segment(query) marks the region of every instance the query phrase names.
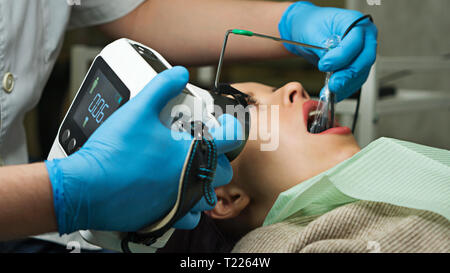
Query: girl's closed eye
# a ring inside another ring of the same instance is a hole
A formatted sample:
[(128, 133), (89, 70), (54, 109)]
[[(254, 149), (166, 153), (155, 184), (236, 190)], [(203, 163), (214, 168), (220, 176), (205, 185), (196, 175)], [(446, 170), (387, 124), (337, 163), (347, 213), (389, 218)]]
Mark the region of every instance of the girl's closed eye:
[[(247, 100), (249, 105), (259, 105), (259, 102), (255, 95), (251, 92), (247, 92), (246, 94), (247, 96)], [(281, 88), (275, 87), (270, 89), (272, 90), (270, 91), (275, 92)]]
[(257, 105), (259, 104), (257, 99), (251, 94), (246, 94), (248, 95), (247, 100), (248, 104), (251, 105)]

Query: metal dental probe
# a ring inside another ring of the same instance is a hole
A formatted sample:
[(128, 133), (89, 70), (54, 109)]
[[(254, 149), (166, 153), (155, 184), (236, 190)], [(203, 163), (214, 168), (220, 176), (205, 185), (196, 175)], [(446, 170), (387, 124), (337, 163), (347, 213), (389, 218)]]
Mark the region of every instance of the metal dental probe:
[[(303, 47), (315, 49), (328, 51), (331, 47), (321, 47), (313, 45), (298, 42), (290, 40), (287, 40), (276, 37), (263, 34), (255, 33), (251, 31), (239, 29), (230, 29), (226, 33), (221, 52), (214, 85), (216, 91), (220, 90), (219, 89), (219, 83), (225, 52), (226, 47), (229, 35), (233, 34), (252, 37), (258, 37), (266, 39), (270, 39), (279, 42), (291, 44)], [(335, 120), (334, 119), (334, 106), (335, 94), (331, 92), (327, 92), (324, 102), (320, 101), (319, 105), (325, 107), (320, 107), (315, 111), (319, 110), (320, 112), (318, 118), (314, 121), (311, 132), (314, 133), (319, 133), (327, 129), (333, 127), (333, 121), (331, 122), (331, 127), (330, 126), (329, 122), (328, 113), (331, 113), (331, 120)], [(331, 73), (327, 73), (327, 84)], [(334, 103), (329, 103), (331, 101)]]
[[(328, 51), (337, 46), (341, 39), (344, 39), (349, 32), (360, 22), (366, 19), (368, 19), (373, 22), (371, 15), (364, 15), (352, 23), (347, 29), (340, 39), (337, 35), (328, 40), (330, 44), (326, 47), (322, 47), (279, 38), (263, 34), (255, 33), (251, 31), (239, 29), (232, 29), (227, 31), (225, 37), (220, 57), (214, 86), (215, 90), (219, 90), (218, 85), (222, 67), (225, 50), (227, 44), (228, 36), (232, 34), (247, 36), (251, 37), (253, 36), (295, 45), (308, 48)], [(326, 78), (326, 82), (325, 87), (327, 91), (320, 99), (318, 108), (315, 112), (319, 112), (310, 129), (310, 133), (320, 133), (334, 126), (336, 94), (332, 92), (328, 89), (328, 83), (332, 73), (328, 71)], [(360, 101), (360, 97), (358, 96), (356, 109), (353, 124), (353, 130), (354, 132)], [(338, 39), (334, 38), (338, 37)]]
[(280, 38), (262, 34), (252, 32), (252, 31), (245, 30), (239, 29), (231, 29), (226, 32), (225, 38), (223, 44), (222, 49), (219, 60), (219, 64), (218, 65), (214, 86), (218, 91), (218, 85), (221, 72), (223, 64), (223, 61), (229, 34), (233, 34), (246, 36), (253, 37), (251, 36), (257, 37), (274, 40), (279, 42), (291, 44), (308, 48), (323, 50), (328, 50), (328, 48), (316, 46), (289, 40), (282, 39)]

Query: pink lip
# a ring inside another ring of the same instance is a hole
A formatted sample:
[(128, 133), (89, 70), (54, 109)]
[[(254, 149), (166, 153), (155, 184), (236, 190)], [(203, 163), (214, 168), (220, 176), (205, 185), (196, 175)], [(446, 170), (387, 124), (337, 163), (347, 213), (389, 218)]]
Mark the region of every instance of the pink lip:
[[(318, 107), (318, 101), (311, 100), (307, 100), (303, 105), (303, 115), (305, 127), (307, 127), (308, 121), (309, 113)], [(331, 134), (344, 135), (350, 134), (352, 133), (350, 128), (346, 127), (341, 127), (339, 123), (336, 120), (335, 123), (338, 127), (331, 128), (323, 132), (318, 134), (319, 135)]]
[(335, 128), (331, 128), (321, 133), (318, 134), (321, 135), (330, 134), (343, 135), (347, 135), (352, 133), (351, 129), (347, 127), (333, 127)]

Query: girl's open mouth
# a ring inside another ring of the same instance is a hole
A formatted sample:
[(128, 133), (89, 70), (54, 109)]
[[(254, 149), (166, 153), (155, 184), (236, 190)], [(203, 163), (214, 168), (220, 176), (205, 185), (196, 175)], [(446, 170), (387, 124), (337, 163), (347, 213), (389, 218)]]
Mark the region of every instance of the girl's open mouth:
[[(303, 104), (303, 112), (304, 124), (306, 125), (306, 129), (309, 133), (313, 122), (317, 114), (318, 115), (319, 114), (317, 110), (319, 102), (313, 100), (309, 100)], [(334, 123), (334, 127), (326, 130), (316, 135), (333, 134), (338, 134), (342, 135), (351, 134), (351, 129), (347, 127), (342, 127), (335, 119)]]

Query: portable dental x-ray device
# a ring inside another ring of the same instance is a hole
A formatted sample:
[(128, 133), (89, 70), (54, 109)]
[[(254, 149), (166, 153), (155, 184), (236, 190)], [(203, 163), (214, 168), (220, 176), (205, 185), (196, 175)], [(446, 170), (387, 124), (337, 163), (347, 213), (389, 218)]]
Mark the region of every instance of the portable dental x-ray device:
[[(199, 177), (211, 177), (209, 173), (203, 176), (199, 175), (205, 169), (215, 172), (217, 157), (214, 141), (203, 128), (207, 125), (209, 128), (220, 125), (214, 115), (214, 105), (222, 106), (224, 114), (226, 105), (238, 105), (235, 100), (188, 84), (181, 94), (169, 102), (160, 114), (160, 120), (165, 126), (174, 130), (183, 130), (193, 135), (193, 140), (182, 170), (176, 204), (173, 208), (164, 218), (137, 232), (128, 233), (97, 231), (80, 231), (81, 235), (86, 241), (104, 248), (118, 251), (131, 252), (154, 252), (159, 248), (163, 247), (174, 231), (171, 227), (174, 223), (192, 209), (192, 206), (204, 196), (207, 202), (214, 206), (213, 191), (211, 185), (212, 179), (199, 179)], [(49, 160), (57, 158), (64, 158), (77, 151), (101, 124), (120, 107), (139, 93), (151, 79), (164, 70), (171, 68), (170, 64), (156, 51), (136, 42), (124, 38), (107, 45), (94, 60), (59, 129), (48, 157)], [(242, 149), (244, 142), (241, 147), (226, 155), (231, 161)], [(238, 118), (244, 127), (248, 128), (248, 116), (245, 121)], [(202, 136), (198, 136), (198, 127), (201, 127)], [(206, 160), (211, 153), (213, 160)], [(191, 162), (188, 168), (187, 161)]]

